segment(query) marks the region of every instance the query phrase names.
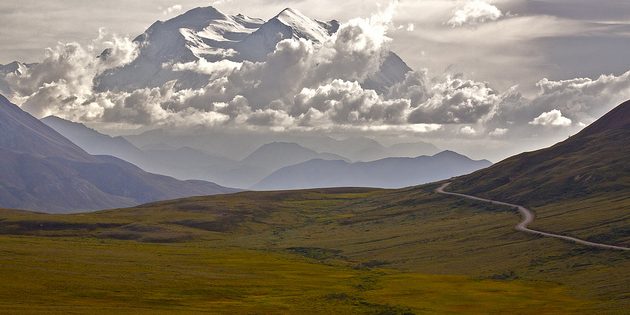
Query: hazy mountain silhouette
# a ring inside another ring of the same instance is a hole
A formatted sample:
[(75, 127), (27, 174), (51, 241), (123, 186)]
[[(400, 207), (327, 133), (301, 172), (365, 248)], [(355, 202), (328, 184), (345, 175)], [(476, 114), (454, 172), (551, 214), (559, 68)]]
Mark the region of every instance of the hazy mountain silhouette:
[(179, 181), (169, 177), (148, 173), (129, 163), (111, 156), (97, 156), (89, 154), (54, 130), (0, 96), (0, 207), (25, 209), (52, 212), (67, 212), (129, 206), (147, 202), (191, 196), (233, 192), (237, 190), (202, 181)]
[(472, 160), (465, 156), (449, 151), (445, 151), (432, 156), (422, 156), (415, 158), (390, 158), (369, 162), (349, 163), (345, 161), (336, 161), (314, 160), (280, 169), (264, 179), (252, 188), (260, 190), (275, 190), (332, 187), (368, 187), (397, 188), (422, 184), (444, 179), (478, 170), (490, 166), (490, 162), (485, 160), (477, 161)]
[(326, 153), (319, 153), (295, 143), (279, 142), (273, 142), (262, 146), (241, 161), (245, 164), (265, 168), (273, 171), (283, 167), (304, 162), (312, 159), (333, 160), (348, 160), (345, 158), (336, 154)]
[(286, 142), (299, 144), (303, 147), (318, 152), (326, 152), (344, 157), (352, 161), (371, 161), (391, 157), (415, 157), (423, 155), (434, 155), (442, 150), (429, 143), (421, 142), (396, 144), (388, 147), (383, 145), (377, 141), (366, 137), (353, 137), (339, 140), (323, 135), (289, 134), (270, 134), (258, 133), (236, 134), (214, 130), (195, 130), (174, 133), (164, 129), (156, 129), (137, 135), (124, 136), (129, 141), (141, 149), (148, 148), (157, 149), (155, 148), (169, 149), (186, 146), (206, 152), (212, 155), (223, 156), (233, 160), (242, 160), (263, 145), (275, 142)]
[(41, 121), (90, 154), (95, 155), (109, 155), (117, 157), (141, 167), (146, 157), (144, 152), (133, 145), (123, 137), (113, 137), (103, 134), (80, 123), (77, 123), (54, 116), (49, 116), (41, 119)]
[(101, 133), (82, 124), (51, 116), (42, 119), (42, 121), (89, 153), (99, 155), (109, 155), (117, 157), (129, 162), (147, 171), (182, 179), (212, 180), (211, 174), (219, 173), (226, 170), (238, 167), (239, 163), (229, 159), (208, 154), (202, 151), (187, 147), (158, 149), (139, 149), (123, 137), (112, 137)]

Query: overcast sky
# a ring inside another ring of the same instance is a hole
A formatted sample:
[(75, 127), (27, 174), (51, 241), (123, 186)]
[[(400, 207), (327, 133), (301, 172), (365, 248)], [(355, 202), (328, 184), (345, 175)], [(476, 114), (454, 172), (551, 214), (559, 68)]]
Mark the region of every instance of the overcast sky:
[[(483, 96), (497, 102), (508, 100), (513, 89), (528, 99), (526, 106), (523, 101), (511, 102), (511, 107), (493, 115), (493, 120), (479, 116), (474, 123), (450, 125), (424, 138), (445, 146), (453, 144), (479, 157), (479, 143), (497, 147), (495, 157), (543, 146), (564, 138), (595, 119), (629, 94), (627, 73), (630, 68), (630, 0), (406, 0), (399, 3), (387, 35), (393, 39), (389, 44), (414, 70), (427, 70), (428, 78), (462, 75), (464, 79), (474, 81), (475, 91), (490, 90)], [(343, 22), (356, 17), (368, 17), (387, 5), (390, 1), (332, 0), (234, 0), (200, 1), (195, 0), (155, 1), (110, 0), (106, 1), (62, 0), (38, 1), (0, 1), (0, 16), (3, 26), (0, 30), (0, 64), (13, 61), (38, 62), (44, 58), (44, 49), (60, 42), (76, 42), (88, 46), (103, 27), (111, 33), (134, 37), (142, 32), (156, 20), (166, 20), (195, 7), (213, 5), (230, 14), (240, 13), (269, 20), (285, 7), (297, 8), (307, 16), (323, 20), (337, 19)], [(522, 115), (523, 132), (545, 136), (537, 138), (520, 137), (521, 146), (505, 145), (515, 138), (498, 139), (518, 124), (517, 115)], [(480, 128), (484, 130), (485, 139), (470, 140), (473, 135), (481, 136)], [(578, 78), (591, 78), (588, 83)], [(445, 86), (438, 82), (433, 88)], [(502, 116), (502, 123), (494, 121)]]

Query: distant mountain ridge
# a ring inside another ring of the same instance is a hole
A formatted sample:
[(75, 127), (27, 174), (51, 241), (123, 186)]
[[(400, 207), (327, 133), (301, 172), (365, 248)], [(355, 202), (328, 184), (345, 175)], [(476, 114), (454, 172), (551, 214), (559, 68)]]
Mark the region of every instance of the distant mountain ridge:
[(295, 143), (279, 142), (273, 142), (262, 146), (241, 161), (246, 164), (265, 168), (273, 170), (286, 166), (301, 163), (312, 159), (333, 160), (342, 160), (347, 161), (346, 158), (335, 154), (327, 153), (319, 153)]
[(104, 155), (111, 155), (132, 163), (147, 171), (183, 179), (207, 180), (235, 187), (248, 188), (281, 167), (300, 163), (313, 159), (335, 159), (346, 160), (346, 158), (337, 155), (325, 153), (321, 154), (294, 143), (274, 142), (263, 145), (240, 161), (212, 155), (196, 149), (188, 147), (161, 149), (140, 149), (122, 137), (111, 137), (89, 128), (82, 124), (73, 122), (56, 117), (46, 117), (41, 120), (91, 154)]
[(475, 161), (452, 151), (444, 151), (432, 156), (422, 156), (415, 158), (389, 158), (368, 162), (350, 163), (338, 160), (334, 161), (314, 160), (280, 169), (264, 179), (252, 188), (259, 190), (277, 190), (300, 189), (330, 187), (358, 187), (399, 188), (423, 184), (465, 174), (492, 165), (488, 160)]
[[(240, 160), (232, 159), (209, 153), (195, 147), (204, 142), (217, 141), (215, 153), (226, 154), (225, 150), (242, 144), (252, 138), (246, 135), (221, 139), (222, 135), (217, 133), (205, 137), (200, 135), (198, 141), (189, 141), (184, 138), (175, 138), (171, 142), (167, 132), (156, 133), (156, 139), (171, 144), (149, 143), (139, 148), (123, 137), (111, 137), (89, 128), (82, 124), (69, 121), (56, 117), (48, 117), (41, 120), (91, 154), (112, 155), (132, 163), (149, 172), (171, 176), (180, 179), (208, 180), (222, 185), (247, 189), (279, 169), (315, 159), (352, 161), (358, 159), (365, 161), (372, 161), (389, 157), (416, 157), (422, 155), (433, 155), (440, 150), (433, 145), (425, 142), (403, 143), (390, 146), (384, 146), (374, 140), (367, 138), (354, 138), (339, 140), (326, 137), (312, 138), (286, 138), (286, 141), (271, 141), (258, 146)], [(339, 154), (329, 153), (320, 149), (325, 148), (349, 154), (356, 159), (351, 159)], [(252, 146), (259, 141), (266, 141), (253, 139)], [(288, 141), (301, 141), (304, 145)], [(129, 138), (137, 140), (137, 135)]]
[(197, 130), (192, 134), (178, 134), (165, 129), (154, 129), (138, 135), (125, 136), (126, 139), (139, 148), (149, 147), (153, 149), (159, 148), (164, 149), (169, 149), (186, 146), (212, 154), (226, 157), (233, 160), (242, 160), (263, 145), (275, 142), (284, 142), (295, 143), (317, 152), (326, 152), (344, 157), (352, 161), (369, 161), (392, 157), (417, 157), (423, 155), (432, 155), (443, 151), (432, 144), (420, 141), (409, 143), (403, 143), (386, 146), (373, 139), (366, 137), (353, 137), (342, 139), (336, 139), (326, 135), (313, 134), (309, 135), (288, 133), (267, 135), (258, 133), (238, 134), (223, 133), (215, 130)]
[(148, 173), (129, 163), (114, 157), (91, 155), (54, 130), (8, 101), (5, 97), (0, 96), (0, 207), (13, 208), (51, 212), (72, 212), (131, 206), (153, 201), (202, 195), (236, 192), (237, 190), (202, 181), (179, 181), (169, 177)]

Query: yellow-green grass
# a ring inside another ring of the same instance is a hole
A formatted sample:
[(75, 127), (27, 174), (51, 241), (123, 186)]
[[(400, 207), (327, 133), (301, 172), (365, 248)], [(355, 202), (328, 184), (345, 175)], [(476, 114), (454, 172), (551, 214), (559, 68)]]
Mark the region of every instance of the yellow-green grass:
[[(316, 265), (317, 274), (324, 278), (331, 272), (372, 273), (371, 268), (383, 268), (400, 272), (395, 276), (379, 276), (381, 286), (361, 295), (347, 293), (329, 296), (335, 303), (334, 310), (346, 310), (343, 305), (367, 303), (366, 310), (384, 304), (411, 308), (417, 313), (434, 303), (418, 297), (419, 305), (412, 301), (425, 289), (421, 287), (405, 288), (399, 285), (385, 285), (425, 276), (434, 279), (464, 279), (481, 288), (490, 283), (530, 286), (563, 291), (566, 298), (590, 313), (612, 312), (629, 308), (630, 253), (595, 249), (555, 239), (534, 236), (515, 231), (513, 227), (521, 218), (511, 209), (433, 193), (435, 184), (421, 187), (398, 190), (340, 189), (261, 193), (249, 192), (232, 195), (193, 198), (152, 204), (134, 208), (75, 215), (48, 215), (6, 210), (0, 212), (0, 234), (34, 236), (34, 240), (58, 241), (58, 248), (71, 247), (87, 240), (112, 244), (110, 250), (136, 247), (146, 249), (146, 260), (155, 259), (166, 248), (186, 249), (191, 257), (208, 254), (207, 249), (219, 254), (227, 250), (250, 255), (253, 264), (263, 254)], [(626, 198), (599, 198), (573, 202), (582, 206), (581, 211), (562, 213), (562, 204), (551, 204), (549, 209), (533, 208), (537, 212), (558, 214), (547, 218), (543, 214), (535, 224), (545, 225), (545, 220), (556, 220), (544, 228), (550, 231), (579, 231), (578, 236), (608, 235), (609, 226), (592, 227), (588, 222), (599, 222), (599, 214), (605, 213), (606, 220), (620, 216), (624, 218)], [(462, 297), (453, 306), (446, 303), (449, 299), (427, 299), (444, 306), (443, 312), (456, 312), (467, 299)], [(539, 298), (531, 294), (515, 294), (521, 298), (520, 305), (538, 304)], [(431, 291), (437, 294), (451, 282), (446, 280)], [(110, 265), (125, 264), (125, 259), (112, 258)], [(627, 216), (616, 224), (630, 226)], [(291, 281), (308, 283), (309, 279), (297, 277)], [(95, 261), (94, 271), (105, 268)], [(23, 266), (31, 266), (30, 259), (26, 259)], [(477, 291), (469, 296), (485, 295)], [(501, 307), (500, 299), (495, 299), (495, 304)], [(332, 303), (327, 300), (323, 307)]]
[(0, 272), (0, 313), (22, 314), (33, 313), (61, 314), (84, 313), (126, 313), (130, 314), (183, 313), (267, 314), (274, 313), (373, 314), (434, 313), (469, 314), (508, 313), (521, 314), (551, 314), (578, 313), (590, 301), (580, 301), (568, 295), (565, 287), (549, 282), (482, 280), (464, 276), (427, 275), (384, 269), (358, 269), (339, 264), (322, 264), (306, 258), (285, 253), (228, 248), (217, 248), (207, 242), (196, 242), (169, 244), (154, 244), (125, 241), (76, 238), (53, 238), (1, 236), (0, 241), (1, 264)]

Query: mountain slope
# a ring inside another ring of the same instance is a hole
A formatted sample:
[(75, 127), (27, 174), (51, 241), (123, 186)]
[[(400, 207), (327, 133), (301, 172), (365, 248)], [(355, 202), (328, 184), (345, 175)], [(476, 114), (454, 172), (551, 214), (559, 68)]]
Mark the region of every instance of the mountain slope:
[(112, 137), (89, 128), (82, 124), (73, 122), (56, 117), (45, 117), (42, 121), (89, 153), (96, 155), (111, 155), (129, 162), (149, 172), (170, 176), (180, 179), (191, 179), (216, 181), (216, 177), (211, 175), (237, 166), (238, 162), (223, 157), (213, 156), (201, 151), (186, 147), (167, 149), (139, 149), (123, 137)]
[(471, 194), (477, 194), (491, 198), (529, 205), (539, 205), (550, 202), (589, 196), (597, 193), (630, 191), (630, 128), (630, 101), (622, 104), (588, 127), (568, 139), (549, 148), (533, 152), (524, 153), (507, 159), (487, 169), (458, 178), (453, 183), (452, 189)]
[(458, 192), (526, 206), (535, 212), (535, 221), (529, 226), (535, 230), (570, 236), (593, 242), (626, 246), (630, 243), (630, 217), (627, 210), (630, 205), (630, 137), (630, 102), (626, 102), (613, 110), (584, 130), (564, 141), (546, 149), (521, 154), (507, 159), (487, 169), (454, 179), (450, 191)]
[[(193, 87), (198, 88), (208, 83), (207, 76), (190, 72), (176, 72), (162, 66), (165, 64), (190, 62), (204, 58), (209, 61), (224, 59), (239, 61), (239, 57), (233, 54), (235, 43), (260, 27), (265, 21), (240, 15), (234, 16), (227, 15), (212, 7), (199, 7), (191, 10), (181, 15), (166, 21), (158, 21), (153, 24), (142, 34), (135, 38), (134, 42), (140, 45), (138, 57), (128, 65), (108, 71), (96, 78), (96, 86), (98, 90), (131, 90), (146, 87), (153, 87), (160, 86), (169, 81), (176, 80), (183, 87)], [(101, 56), (106, 58), (106, 53)]]
[(67, 212), (128, 206), (153, 201), (200, 195), (235, 192), (235, 190), (207, 182), (195, 181), (179, 181), (169, 177), (148, 173), (129, 163), (110, 156), (92, 156), (49, 127), (0, 96), (0, 206), (51, 212)]
[(271, 190), (294, 189), (325, 187), (366, 187), (397, 188), (422, 184), (468, 173), (492, 165), (487, 161), (474, 161), (462, 155), (447, 150), (433, 156), (423, 156), (415, 158), (390, 158), (369, 162), (350, 163), (343, 161), (312, 160), (296, 165), (283, 168), (275, 172), (257, 184), (252, 188), (260, 190)]
[(297, 39), (301, 38), (318, 43), (325, 41), (328, 37), (336, 32), (339, 27), (339, 23), (335, 20), (328, 22), (322, 22), (311, 19), (296, 10), (287, 8), (265, 23), (258, 29), (247, 37), (241, 42), (237, 46), (243, 58), (247, 60), (251, 60), (262, 61), (270, 52), (274, 51), (277, 44), (284, 39)]
[(53, 157), (85, 161), (94, 161), (97, 159), (87, 154), (79, 147), (64, 137), (11, 103), (4, 96), (0, 95), (0, 147), (1, 149), (43, 157)]
[(145, 158), (144, 152), (139, 149), (122, 137), (112, 137), (101, 133), (84, 125), (53, 116), (49, 116), (41, 119), (41, 121), (90, 154), (95, 155), (109, 155), (117, 157), (134, 164), (140, 166)]

